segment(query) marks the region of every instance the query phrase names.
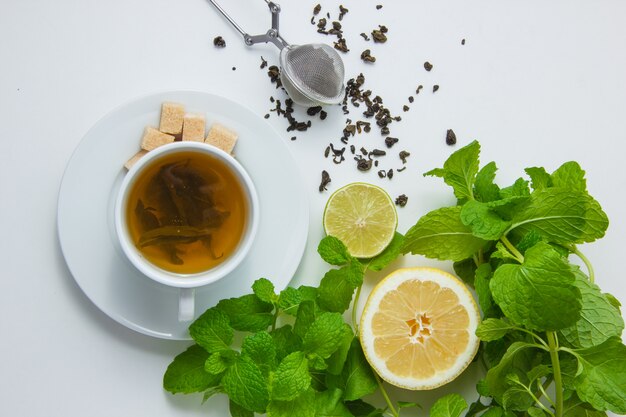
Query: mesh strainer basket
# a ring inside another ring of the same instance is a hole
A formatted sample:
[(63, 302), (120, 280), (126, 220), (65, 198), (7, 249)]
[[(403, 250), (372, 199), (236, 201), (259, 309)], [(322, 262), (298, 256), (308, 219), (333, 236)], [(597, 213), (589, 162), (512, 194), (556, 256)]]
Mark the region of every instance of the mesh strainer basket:
[(272, 14), (272, 28), (262, 35), (249, 35), (213, 0), (209, 0), (237, 30), (243, 37), (247, 45), (270, 42), (277, 46), (280, 50), (281, 81), (285, 89), (294, 102), (300, 105), (305, 106), (336, 104), (342, 101), (345, 89), (344, 84), (345, 72), (343, 62), (336, 50), (329, 46), (324, 44), (289, 45), (279, 33), (279, 20), (280, 6), (270, 1), (265, 0)]

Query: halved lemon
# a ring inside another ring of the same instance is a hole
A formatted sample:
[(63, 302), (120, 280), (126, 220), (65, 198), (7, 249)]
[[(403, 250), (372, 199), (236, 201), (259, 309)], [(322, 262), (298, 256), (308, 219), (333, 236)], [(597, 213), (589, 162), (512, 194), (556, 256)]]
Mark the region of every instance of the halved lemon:
[(360, 325), (360, 338), (365, 355), (369, 363), (382, 378), (393, 385), (412, 390), (430, 390), (445, 384), (456, 378), (469, 365), (478, 350), (479, 340), (474, 334), (480, 319), (479, 310), (471, 294), (460, 280), (444, 271), (432, 268), (403, 268), (395, 271), (382, 280), (371, 293), (365, 306)]
[(381, 188), (367, 183), (351, 183), (334, 192), (327, 202), (323, 217), (323, 223), (326, 234), (333, 236), (341, 240), (347, 247), (350, 254), (358, 258), (369, 258), (380, 254), (389, 244), (393, 238), (397, 225), (397, 214), (394, 203), (389, 195)]

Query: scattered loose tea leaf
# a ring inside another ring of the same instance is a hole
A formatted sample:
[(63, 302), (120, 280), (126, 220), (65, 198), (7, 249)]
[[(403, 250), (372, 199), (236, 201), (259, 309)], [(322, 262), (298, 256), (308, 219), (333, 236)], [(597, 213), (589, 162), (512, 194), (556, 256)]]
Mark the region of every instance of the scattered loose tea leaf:
[(357, 169), (361, 171), (368, 171), (371, 169), (373, 162), (371, 159), (367, 159), (360, 155), (359, 155), (353, 159), (358, 162), (357, 163)]
[(387, 136), (389, 137), (385, 138), (385, 143), (388, 148), (391, 148), (394, 144), (398, 142), (399, 140), (398, 138)]
[(349, 48), (347, 47), (345, 38), (340, 38), (340, 39), (333, 43), (334, 48), (340, 51), (345, 53), (349, 51)]
[(404, 165), (405, 164), (407, 163), (406, 158), (410, 156), (410, 153), (407, 151), (404, 150), (399, 152), (399, 157)]
[(378, 10), (382, 9), (383, 5), (379, 4), (380, 5), (376, 5), (376, 9)]
[(327, 112), (323, 110), (320, 113), (320, 118), (321, 120), (325, 120), (327, 116)]
[(298, 138), (296, 136), (292, 136), (290, 139), (293, 141), (294, 141)]
[(327, 146), (324, 153), (324, 157), (327, 158), (329, 156), (330, 150), (330, 146)]
[(379, 170), (377, 173), (380, 178), (385, 178), (386, 176), (387, 175), (385, 170)]
[(340, 13), (338, 19), (341, 21), (343, 19), (344, 15), (348, 13), (349, 11), (350, 10), (346, 8), (342, 5), (339, 6)]
[(394, 174), (394, 173), (393, 169), (389, 169), (387, 172), (387, 178), (392, 179)]
[(465, 45), (466, 41), (464, 37), (461, 41), (461, 45)]
[(232, 69), (232, 71), (235, 71), (236, 69), (237, 68), (233, 66)]
[(350, 145), (350, 150), (353, 155), (355, 154), (355, 147), (354, 145)]
[(320, 106), (313, 106), (315, 107), (311, 107), (307, 108), (307, 114), (310, 116), (314, 116), (322, 110), (322, 107)]
[(361, 33), (360, 35), (365, 41), (369, 41), (370, 39), (366, 33)]
[(321, 10), (321, 4), (317, 4), (313, 9), (313, 15), (318, 15)]
[(395, 203), (397, 205), (401, 207), (403, 207), (407, 204), (408, 198), (405, 194), (402, 194), (396, 198)]
[(267, 67), (268, 63), (263, 57), (264, 56), (261, 56), (261, 60), (260, 69), (263, 69)]
[(327, 186), (331, 181), (331, 179), (329, 173), (325, 170), (323, 170), (321, 174), (321, 182), (319, 186), (319, 192), (325, 191), (327, 190)]
[(222, 36), (218, 36), (214, 38), (213, 42), (214, 46), (220, 48), (224, 48), (226, 45), (226, 43)]
[(430, 62), (426, 61), (424, 64), (424, 67), (426, 71), (431, 71), (433, 67), (433, 66)]
[(371, 32), (372, 37), (375, 43), (384, 43), (387, 41), (387, 37), (385, 34), (389, 30), (384, 26), (379, 26), (379, 29), (376, 29)]
[(416, 94), (419, 94), (420, 91), (423, 87), (423, 85), (419, 85), (416, 90)]
[(457, 140), (456, 136), (453, 130), (452, 129), (448, 129), (446, 135), (446, 144), (448, 145), (452, 145), (456, 144)]
[(369, 154), (377, 157), (381, 156), (385, 156), (386, 154), (387, 153), (383, 150), (377, 149), (373, 149)]
[(269, 119), (270, 115), (271, 114), (265, 114), (264, 118), (267, 119)]
[(407, 167), (405, 166), (401, 167), (403, 168), (396, 169), (397, 172), (401, 172), (405, 170), (406, 170)]
[(409, 103), (413, 103), (414, 102), (414, 98), (413, 96), (409, 96), (408, 99)]
[(410, 109), (409, 106), (405, 105), (403, 105), (403, 111), (406, 112)]
[(372, 63), (376, 62), (376, 58), (375, 57), (371, 55), (371, 50), (369, 49), (367, 49), (362, 52), (360, 57), (364, 62), (368, 62)]
[(439, 90), (439, 85), (434, 85), (433, 88), (433, 93)]

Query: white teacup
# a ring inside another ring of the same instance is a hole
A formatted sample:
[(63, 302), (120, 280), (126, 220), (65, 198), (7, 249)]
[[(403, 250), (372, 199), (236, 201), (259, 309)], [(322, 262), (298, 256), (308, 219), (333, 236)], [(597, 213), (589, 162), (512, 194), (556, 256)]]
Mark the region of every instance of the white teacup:
[[(149, 152), (133, 165), (124, 178), (119, 191), (115, 207), (115, 227), (122, 250), (130, 261), (138, 270), (151, 279), (162, 284), (179, 288), (179, 321), (191, 321), (195, 316), (195, 308), (194, 289), (217, 281), (225, 277), (237, 267), (246, 256), (251, 247), (258, 227), (259, 211), (259, 205), (256, 190), (250, 177), (240, 163), (227, 153), (213, 146), (199, 142), (184, 141), (167, 144)], [(232, 172), (239, 182), (247, 200), (247, 217), (244, 231), (233, 253), (217, 265), (205, 271), (192, 274), (183, 274), (171, 272), (156, 266), (144, 257), (132, 240), (129, 230), (126, 209), (130, 192), (137, 179), (143, 171), (161, 158), (179, 152), (196, 152), (209, 155), (222, 161)]]

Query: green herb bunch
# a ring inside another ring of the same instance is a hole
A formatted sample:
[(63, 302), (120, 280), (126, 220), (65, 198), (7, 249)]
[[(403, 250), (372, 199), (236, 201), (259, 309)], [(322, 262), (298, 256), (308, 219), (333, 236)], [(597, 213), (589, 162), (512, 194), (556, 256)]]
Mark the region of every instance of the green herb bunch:
[[(531, 182), (519, 177), (512, 186), (501, 188), (495, 184), (496, 164), (492, 161), (479, 169), (480, 144), (473, 142), (451, 155), (444, 165), (425, 174), (440, 177), (453, 188), (458, 205), (438, 209), (426, 214), (407, 233), (401, 251), (453, 262), (456, 273), (475, 289), (484, 317), (476, 332), (483, 342), (479, 355), (487, 370), (486, 377), (476, 384), (480, 396), (493, 398), (487, 407), (481, 399), (470, 406), (467, 416), (481, 414), (486, 417), (515, 416), (546, 417), (602, 416), (607, 411), (626, 414), (626, 348), (621, 339), (624, 324), (617, 299), (603, 292), (595, 283), (592, 265), (576, 245), (602, 238), (608, 226), (608, 219), (597, 201), (588, 194), (584, 172), (577, 162), (567, 162), (550, 174), (543, 168), (532, 167), (525, 170)], [(568, 260), (571, 255), (577, 256), (585, 265), (585, 272)]]
[[(384, 252), (373, 259), (359, 260), (351, 256), (341, 241), (329, 236), (321, 240), (318, 251), (324, 260), (339, 267), (325, 274), (318, 287), (302, 286), (295, 288), (289, 287), (276, 294), (274, 286), (269, 280), (262, 278), (254, 282), (251, 293), (241, 297), (222, 300), (191, 324), (188, 332), (196, 343), (175, 358), (166, 371), (163, 382), (165, 389), (172, 393), (189, 393), (204, 392), (204, 402), (213, 395), (222, 393), (228, 395), (230, 412), (233, 417), (244, 417), (266, 413), (271, 417), (322, 417), (326, 416), (349, 417), (381, 417), (386, 410), (376, 408), (360, 399), (376, 391), (381, 383), (366, 361), (354, 327), (344, 321), (343, 314), (351, 306), (355, 292), (359, 294), (366, 270), (381, 270), (398, 256), (403, 236), (398, 233)], [(397, 417), (396, 408), (414, 406), (412, 403), (398, 402), (391, 413)], [(354, 311), (351, 318), (356, 322)]]

